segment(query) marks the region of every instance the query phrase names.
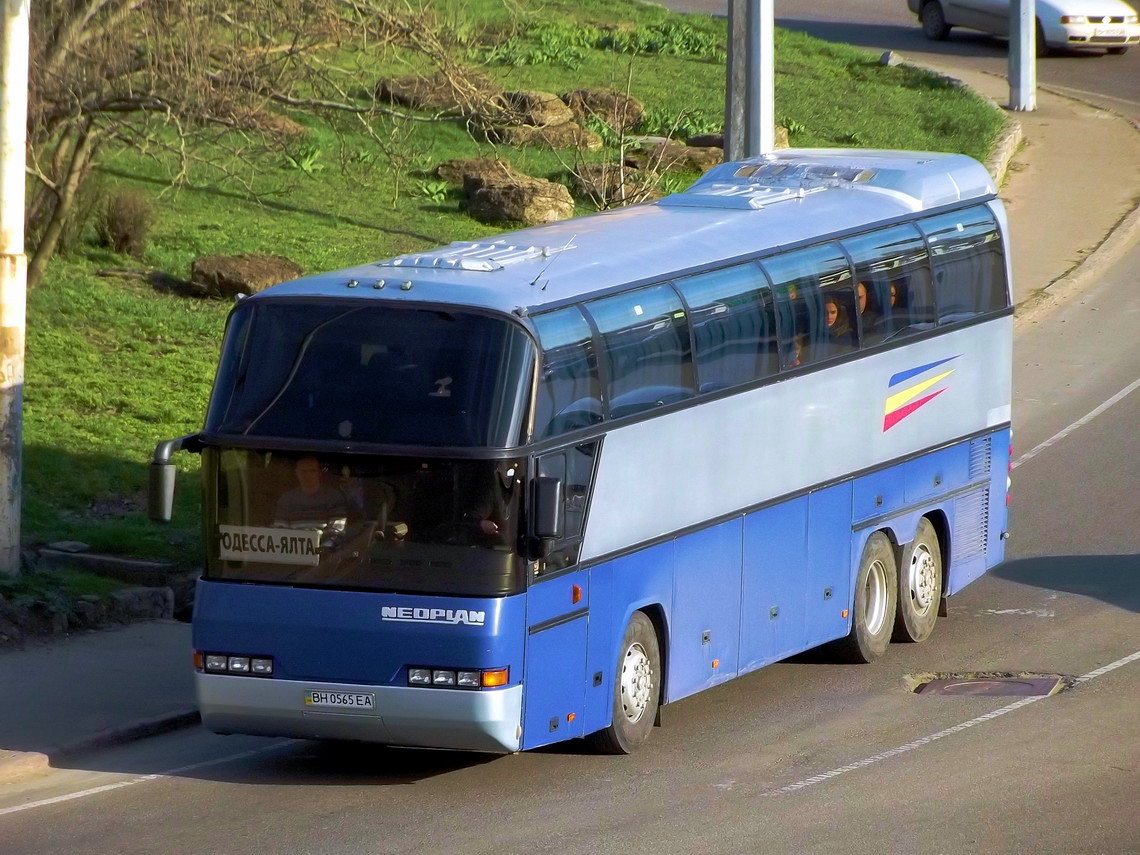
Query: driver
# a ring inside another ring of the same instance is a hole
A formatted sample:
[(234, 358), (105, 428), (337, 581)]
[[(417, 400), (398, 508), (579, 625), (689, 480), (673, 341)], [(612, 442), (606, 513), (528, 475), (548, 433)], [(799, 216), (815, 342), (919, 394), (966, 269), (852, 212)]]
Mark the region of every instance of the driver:
[(326, 469), (315, 456), (303, 456), (296, 461), (294, 470), (297, 486), (283, 493), (276, 504), (273, 526), (297, 529), (318, 529), (329, 534), (344, 532), (349, 512), (349, 499), (343, 491), (324, 482)]

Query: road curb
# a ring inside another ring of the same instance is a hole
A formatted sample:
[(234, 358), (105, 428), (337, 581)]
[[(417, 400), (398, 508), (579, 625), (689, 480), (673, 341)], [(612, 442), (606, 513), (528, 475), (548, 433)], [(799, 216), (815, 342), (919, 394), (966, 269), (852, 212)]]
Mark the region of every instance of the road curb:
[(64, 745), (39, 751), (21, 751), (1, 752), (12, 755), (8, 757), (0, 756), (0, 784), (10, 784), (22, 779), (47, 772), (55, 765), (80, 755), (96, 750), (139, 740), (143, 738), (198, 724), (201, 720), (198, 709), (188, 709), (134, 722), (118, 727), (108, 729)]
[[(1140, 233), (1140, 201), (1112, 226), (1106, 235), (1081, 259), (1064, 272), (1015, 306), (1015, 329), (1037, 321), (1040, 317), (1085, 288), (1091, 280), (1126, 252)], [(1008, 116), (1009, 109), (952, 74), (907, 60), (903, 64), (932, 73), (956, 86), (967, 89), (988, 102), (1007, 117), (1007, 127), (997, 139), (985, 165), (999, 189), (1003, 182), (1011, 161), (1023, 139), (1023, 131), (1020, 123)], [(1096, 110), (1112, 114), (1140, 134), (1140, 123), (1112, 110), (1039, 83), (1038, 88), (1050, 94)], [(990, 72), (982, 71), (989, 76), (1001, 77)]]

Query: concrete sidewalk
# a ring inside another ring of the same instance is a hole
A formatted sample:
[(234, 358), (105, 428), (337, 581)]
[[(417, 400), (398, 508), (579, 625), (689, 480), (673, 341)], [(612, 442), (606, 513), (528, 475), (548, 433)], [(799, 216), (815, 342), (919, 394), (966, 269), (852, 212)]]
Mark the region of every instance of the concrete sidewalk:
[[(113, 631), (84, 634), (20, 651), (0, 652), (0, 786), (24, 775), (42, 771), (71, 754), (195, 722), (189, 625), (156, 621)], [(1050, 288), (1063, 298), (1095, 274), (1097, 267), (1135, 243), (1140, 227), (1140, 131), (1121, 118), (1047, 91), (1039, 92), (1039, 111), (1012, 115), (1022, 126), (1024, 145), (1014, 156), (1001, 193), (1007, 204), (1011, 223), (1015, 288), (1019, 319), (1041, 301), (1042, 289)], [(939, 70), (958, 78), (1001, 105), (1009, 94), (1005, 79), (983, 74), (964, 74), (948, 68)]]
[(128, 625), (121, 629), (80, 633), (63, 640), (43, 642), (22, 650), (0, 652), (0, 774), (0, 787), (22, 776), (39, 772), (71, 755), (197, 722), (192, 674), (190, 625), (173, 621), (158, 621)]

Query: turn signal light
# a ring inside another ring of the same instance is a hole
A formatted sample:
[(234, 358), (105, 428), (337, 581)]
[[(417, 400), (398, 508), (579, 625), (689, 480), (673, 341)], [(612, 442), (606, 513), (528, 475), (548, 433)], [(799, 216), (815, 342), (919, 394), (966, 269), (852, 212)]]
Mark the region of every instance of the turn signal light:
[(504, 686), (508, 683), (509, 675), (509, 669), (505, 669), (487, 670), (482, 672), (482, 683), (483, 687), (488, 688)]

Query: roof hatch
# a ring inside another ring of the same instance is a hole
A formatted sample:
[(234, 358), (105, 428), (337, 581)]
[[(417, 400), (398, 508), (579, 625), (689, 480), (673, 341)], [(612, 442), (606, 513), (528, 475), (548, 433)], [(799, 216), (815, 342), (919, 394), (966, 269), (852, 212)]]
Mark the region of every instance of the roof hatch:
[(486, 243), (457, 241), (446, 247), (424, 253), (408, 254), (377, 262), (376, 267), (401, 267), (451, 269), (486, 272), (500, 270), (509, 265), (532, 259), (549, 257), (564, 251), (576, 248), (571, 242), (559, 247), (514, 245), (501, 241)]

